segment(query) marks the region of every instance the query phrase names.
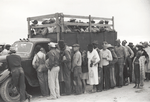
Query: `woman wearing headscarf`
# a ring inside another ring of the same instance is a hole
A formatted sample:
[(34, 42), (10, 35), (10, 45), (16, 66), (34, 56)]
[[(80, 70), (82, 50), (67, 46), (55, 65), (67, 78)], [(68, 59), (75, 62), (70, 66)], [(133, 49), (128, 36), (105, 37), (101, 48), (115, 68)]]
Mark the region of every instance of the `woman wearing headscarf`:
[(115, 73), (115, 71), (114, 66), (118, 59), (116, 54), (114, 50), (114, 46), (113, 46), (110, 44), (108, 44), (107, 46), (107, 50), (108, 48), (111, 52), (113, 60), (109, 62), (110, 70), (110, 87), (113, 88), (116, 86)]
[[(136, 54), (136, 56), (139, 51), (142, 53), (142, 54), (139, 61), (141, 61), (138, 63), (142, 64), (140, 66), (140, 86), (143, 86), (144, 85), (145, 73), (145, 65), (146, 59), (148, 56), (148, 55), (144, 49), (143, 51), (143, 47), (145, 47), (141, 44), (137, 44), (136, 46), (138, 49)], [(136, 57), (135, 57), (132, 64), (133, 68), (132, 75), (133, 73), (132, 77), (132, 81), (135, 82), (135, 78), (134, 67), (134, 62)]]
[(144, 76), (145, 78), (144, 73), (144, 66), (145, 60), (144, 56), (142, 56), (143, 51), (142, 53), (142, 51), (138, 51), (136, 54), (136, 55), (133, 61), (133, 66), (134, 72), (135, 84), (134, 88), (137, 88), (135, 87), (140, 88), (140, 86), (143, 86)]
[(96, 90), (96, 86), (94, 85), (98, 85), (99, 81), (98, 83), (98, 64), (100, 60), (99, 56), (96, 50), (94, 49), (92, 44), (89, 44), (88, 47), (87, 57), (88, 59), (88, 64), (89, 78), (88, 83), (91, 85), (93, 85), (93, 89), (92, 92), (95, 92)]

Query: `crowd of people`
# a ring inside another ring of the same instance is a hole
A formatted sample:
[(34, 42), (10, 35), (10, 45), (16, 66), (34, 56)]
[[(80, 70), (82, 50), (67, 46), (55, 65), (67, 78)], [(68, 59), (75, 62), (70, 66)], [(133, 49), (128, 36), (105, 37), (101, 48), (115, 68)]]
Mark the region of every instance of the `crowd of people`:
[[(63, 40), (59, 40), (58, 44), (51, 42), (48, 44), (49, 48), (49, 52), (46, 53), (45, 49), (39, 45), (36, 46), (35, 53), (32, 63), (33, 66), (37, 72), (37, 78), (38, 78), (42, 97), (47, 97), (48, 100), (55, 99), (59, 98), (60, 96), (69, 95), (73, 94), (78, 95), (87, 93), (86, 88), (87, 84), (93, 86), (91, 93), (105, 91), (110, 89), (114, 89), (116, 87), (120, 88), (127, 85), (131, 83), (135, 83), (135, 87), (134, 85), (133, 88), (142, 88), (144, 85), (144, 80), (149, 80), (150, 76), (149, 77), (150, 67), (150, 48), (148, 42), (140, 43), (135, 46), (130, 42), (128, 46), (126, 40), (121, 41), (117, 38), (115, 46), (113, 46), (105, 41), (104, 41), (102, 45), (102, 49), (98, 49), (98, 41), (95, 41), (87, 46), (87, 51), (80, 51), (80, 44), (73, 44), (72, 47), (67, 46)], [(21, 66), (21, 57), (15, 54), (15, 49), (11, 48), (10, 50), (10, 54), (7, 58), (8, 65), (13, 77), (14, 74), (14, 78), (13, 78), (15, 86), (20, 86), (18, 90), (20, 90), (21, 98), (20, 97), (21, 102), (24, 102), (24, 100), (31, 97), (25, 90), (24, 79), (24, 74), (23, 70)], [(20, 80), (21, 83), (17, 83), (15, 80)], [(18, 67), (12, 67), (16, 65)], [(19, 79), (15, 78), (22, 77)]]
[(87, 51), (80, 51), (80, 44), (73, 44), (72, 49), (65, 44), (64, 41), (60, 41), (56, 44), (52, 42), (49, 43), (49, 49), (50, 51), (46, 54), (43, 48), (39, 46), (37, 48), (37, 53), (36, 53), (32, 63), (34, 67), (37, 71), (37, 75), (39, 80), (42, 96), (49, 96), (49, 91), (51, 96), (47, 99), (56, 99), (63, 95), (69, 95), (74, 94), (78, 95), (86, 92), (86, 85), (93, 85), (91, 92), (100, 92), (106, 90), (112, 89), (116, 87), (120, 88), (127, 85), (131, 83), (135, 83), (134, 88), (142, 88), (144, 84), (144, 80), (149, 80), (149, 74), (150, 67), (149, 60), (150, 52), (150, 48), (147, 42), (141, 43), (134, 46), (132, 42), (127, 45), (127, 40), (121, 42), (118, 38), (116, 41), (116, 46), (113, 46), (105, 41), (102, 45), (102, 49), (98, 49), (98, 41), (94, 41), (92, 44), (88, 44)]

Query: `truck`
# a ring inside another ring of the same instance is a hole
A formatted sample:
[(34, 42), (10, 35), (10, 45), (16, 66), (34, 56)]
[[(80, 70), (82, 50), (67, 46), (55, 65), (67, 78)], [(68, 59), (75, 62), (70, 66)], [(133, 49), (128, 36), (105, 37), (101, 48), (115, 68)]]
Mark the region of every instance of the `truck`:
[[(51, 14), (33, 17), (29, 17), (27, 18), (28, 28), (28, 37), (25, 39), (21, 39), (13, 43), (12, 46), (16, 48), (17, 49), (16, 54), (22, 57), (22, 66), (24, 70), (25, 75), (26, 83), (33, 87), (38, 87), (39, 85), (36, 72), (32, 65), (32, 61), (35, 53), (35, 49), (37, 45), (38, 45), (42, 46), (45, 50), (47, 52), (49, 51), (48, 47), (48, 43), (50, 42), (54, 42), (56, 43), (61, 40), (65, 40), (63, 41), (69, 46), (71, 46), (76, 43), (80, 44), (81, 49), (82, 50), (80, 51), (87, 50), (87, 44), (91, 43), (96, 40), (97, 40), (99, 44), (99, 48), (102, 48), (101, 44), (105, 41), (106, 41), (111, 44), (114, 45), (117, 38), (117, 33), (114, 29), (114, 17), (111, 18), (93, 17), (91, 15), (87, 16), (67, 15), (62, 13), (54, 13), (56, 14)], [(2, 98), (5, 102), (15, 102), (19, 101), (20, 95), (12, 84), (11, 77), (11, 75), (8, 69), (6, 60), (6, 56), (0, 56), (0, 94)], [(96, 32), (92, 32), (92, 27), (110, 27), (113, 29), (110, 31)], [(78, 31), (72, 32), (73, 31), (66, 32), (66, 27), (79, 28), (88, 28), (88, 32), (82, 32)], [(109, 25), (104, 24), (100, 24), (90, 23), (94, 20), (108, 20), (112, 22), (112, 24), (107, 24)], [(47, 23), (45, 24), (42, 22), (53, 17), (55, 21), (51, 23)], [(78, 22), (74, 22), (76, 20), (75, 19), (83, 19), (88, 20), (88, 23)], [(31, 23), (35, 21), (41, 22), (44, 24), (37, 25)], [(43, 33), (36, 33), (32, 30), (38, 30), (41, 29)], [(54, 28), (53, 32), (48, 32), (48, 27), (52, 28), (53, 27)], [(66, 18), (73, 19), (74, 21), (72, 22), (65, 21)]]

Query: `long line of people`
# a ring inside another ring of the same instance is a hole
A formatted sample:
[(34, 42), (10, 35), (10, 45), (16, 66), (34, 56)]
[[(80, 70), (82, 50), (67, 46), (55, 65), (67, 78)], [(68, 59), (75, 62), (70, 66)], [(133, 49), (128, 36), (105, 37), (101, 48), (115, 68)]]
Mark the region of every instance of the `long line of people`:
[(127, 46), (127, 40), (122, 41), (122, 46), (119, 38), (116, 42), (116, 46), (113, 46), (105, 41), (102, 45), (102, 49), (98, 49), (98, 41), (95, 41), (87, 46), (88, 51), (80, 51), (80, 44), (73, 44), (72, 49), (65, 44), (63, 40), (59, 40), (58, 45), (52, 42), (49, 43), (49, 52), (46, 54), (43, 48), (40, 46), (37, 47), (37, 50), (32, 63), (34, 67), (37, 71), (37, 74), (40, 85), (41, 92), (43, 97), (45, 96), (49, 98), (46, 99), (56, 99), (61, 96), (74, 94), (78, 95), (86, 92), (86, 88), (87, 84), (93, 86), (91, 92), (100, 92), (106, 90), (112, 89), (116, 87), (120, 88), (127, 85), (131, 83), (135, 83), (134, 88), (142, 88), (144, 84), (144, 79), (149, 79), (150, 62), (150, 48), (147, 42), (145, 42), (142, 44), (138, 44), (135, 46), (131, 43)]

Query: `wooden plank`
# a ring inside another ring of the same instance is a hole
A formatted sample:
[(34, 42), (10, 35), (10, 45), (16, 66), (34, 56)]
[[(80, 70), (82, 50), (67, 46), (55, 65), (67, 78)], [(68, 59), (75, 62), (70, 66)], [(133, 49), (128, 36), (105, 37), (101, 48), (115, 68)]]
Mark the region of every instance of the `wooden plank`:
[(30, 21), (26, 21), (28, 22), (28, 38), (31, 38), (31, 32)]
[(64, 14), (64, 17), (69, 18), (78, 18), (85, 19), (89, 19), (89, 17), (87, 16), (82, 16), (72, 15), (68, 15)]
[(114, 26), (111, 24), (106, 25), (104, 24), (90, 24), (93, 26), (97, 26), (101, 27), (106, 26)]
[(114, 31), (114, 15), (112, 18), (112, 25)]
[(59, 19), (59, 14), (57, 14), (59, 13), (55, 14), (56, 20), (56, 26), (57, 38), (57, 43), (60, 39), (60, 32)]
[(31, 22), (32, 19), (33, 20), (42, 20), (46, 18), (51, 18), (55, 17), (55, 14), (48, 14), (50, 15), (45, 15), (33, 17), (29, 17)]
[(68, 25), (77, 26), (89, 26), (89, 24), (87, 23), (80, 23), (68, 22), (64, 22), (64, 25)]
[(89, 15), (89, 32), (91, 32), (91, 15)]
[(91, 19), (98, 20), (112, 20), (112, 18), (108, 18), (98, 17), (91, 17)]
[(32, 28), (42, 28), (47, 27), (56, 26), (56, 23), (52, 23), (54, 24), (47, 24), (35, 26), (32, 26)]

